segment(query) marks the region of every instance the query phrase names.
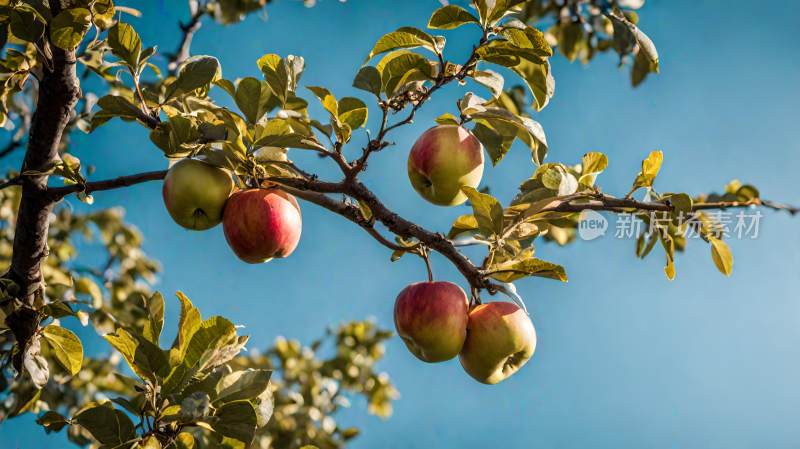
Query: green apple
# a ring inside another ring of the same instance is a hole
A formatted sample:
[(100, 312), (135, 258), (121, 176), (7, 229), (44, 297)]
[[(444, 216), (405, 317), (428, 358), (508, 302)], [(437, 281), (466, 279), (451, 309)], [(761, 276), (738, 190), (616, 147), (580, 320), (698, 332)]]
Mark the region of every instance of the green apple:
[(530, 319), (524, 311), (514, 304), (506, 302), (492, 302), (477, 306), (470, 311), (467, 332), (467, 337), (460, 355), (460, 362), (467, 373), (478, 381), (487, 384), (495, 384), (504, 380), (515, 373), (533, 356), (536, 345), (536, 335), (534, 327)]
[(237, 256), (242, 260), (249, 263), (263, 263), (275, 258), (288, 257), (298, 245), (302, 228), (302, 220), (299, 205), (292, 195), (280, 190), (263, 188), (235, 192), (228, 201), (224, 211), (223, 228), (226, 240)]
[(439, 362), (451, 359), (461, 351), (466, 335), (468, 316), (468, 300), (463, 290), (455, 284), (448, 282), (420, 282), (409, 285), (401, 291), (396, 300), (394, 310), (394, 320), (397, 331), (409, 350), (418, 358), (426, 362)]
[(232, 177), (225, 171), (202, 161), (191, 159), (184, 159), (172, 165), (165, 178), (162, 191), (163, 198), (167, 211), (176, 223), (185, 228), (195, 230), (205, 230), (215, 226), (221, 222), (224, 206), (234, 187)]
[(477, 188), (481, 180), (484, 166), (483, 146), (478, 139), (463, 127), (455, 125), (440, 125), (427, 130), (416, 142), (411, 149), (408, 160), (408, 175), (413, 187), (423, 198), (436, 205), (452, 206), (464, 203), (468, 199), (460, 189), (465, 186)]

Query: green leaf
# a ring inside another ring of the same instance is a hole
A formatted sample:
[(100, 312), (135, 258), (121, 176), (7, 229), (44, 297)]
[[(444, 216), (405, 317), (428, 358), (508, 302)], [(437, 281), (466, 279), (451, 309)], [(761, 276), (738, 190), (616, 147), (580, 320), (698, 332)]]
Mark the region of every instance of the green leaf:
[(484, 118), (496, 128), (495, 123), (500, 122), (507, 124), (514, 125), (518, 130), (517, 137), (525, 143), (531, 150), (533, 160), (538, 166), (542, 163), (547, 151), (547, 144), (545, 135), (543, 129), (539, 123), (527, 117), (517, 115), (505, 109), (499, 108), (488, 108), (470, 115), (474, 118)]
[(54, 411), (47, 411), (36, 420), (37, 423), (45, 428), (46, 433), (58, 432), (70, 423), (65, 417), (58, 413)]
[(109, 447), (116, 447), (136, 437), (134, 425), (125, 413), (114, 408), (109, 401), (108, 403), (90, 405), (89, 408), (85, 408), (73, 417), (73, 422), (79, 425), (85, 429), (99, 442)]
[(257, 417), (253, 405), (247, 401), (235, 401), (226, 404), (219, 408), (215, 415), (217, 421), (213, 423), (213, 429), (216, 433), (249, 444), (254, 439), (257, 423)]
[(418, 54), (402, 50), (400, 50), (389, 54), (382, 58), (376, 67), (381, 74), (382, 88), (387, 95), (392, 96), (411, 82), (422, 81), (432, 79), (433, 75), (433, 67), (432, 62)]
[(760, 193), (758, 189), (754, 186), (746, 184), (738, 188), (735, 193), (737, 200), (743, 202), (752, 201), (756, 199), (760, 198)]
[(513, 8), (518, 5), (525, 2), (527, 0), (496, 0), (492, 2), (485, 1), (489, 7), (488, 13), (483, 17), (487, 17), (486, 22), (491, 25), (495, 24), (504, 17), (510, 13), (514, 12)]
[(502, 121), (482, 120), (476, 120), (472, 133), (483, 144), (490, 156), (493, 165), (497, 165), (500, 162), (510, 149), (517, 133), (517, 128)]
[(95, 0), (91, 5), (93, 20), (96, 26), (101, 29), (105, 29), (112, 25), (115, 13), (115, 9), (113, 0)]
[(581, 163), (582, 170), (579, 182), (589, 185), (593, 185), (596, 178), (596, 175), (604, 171), (608, 165), (608, 159), (606, 155), (600, 152), (587, 152), (582, 158), (582, 165)]
[(148, 315), (148, 318), (144, 325), (143, 334), (145, 338), (154, 344), (158, 345), (164, 322), (164, 310), (165, 304), (163, 296), (159, 292), (155, 292), (150, 298), (146, 300), (145, 304)]
[(558, 29), (559, 33), (559, 40), (558, 38), (560, 52), (571, 62), (575, 61), (575, 60), (581, 52), (581, 50), (587, 48), (587, 40), (584, 31), (583, 23), (569, 21), (570, 22), (559, 25)]
[(45, 28), (45, 24), (31, 11), (23, 9), (15, 9), (11, 11), (9, 19), (10, 20), (9, 27), (12, 34), (19, 39), (29, 42), (35, 42), (44, 34)]
[(671, 281), (675, 279), (676, 273), (674, 262), (675, 256), (675, 243), (672, 237), (664, 232), (659, 232), (658, 235), (664, 249), (666, 257), (666, 263), (664, 270), (666, 277)]
[(337, 100), (329, 90), (323, 87), (315, 86), (307, 86), (307, 89), (314, 93), (317, 97), (323, 106), (325, 110), (329, 112), (332, 117), (337, 118), (339, 113)]
[(42, 329), (42, 335), (45, 339), (52, 350), (57, 361), (73, 376), (77, 374), (81, 369), (83, 358), (83, 347), (79, 338), (72, 332), (65, 328), (51, 324)]
[(473, 209), (475, 220), (476, 218), (480, 231), (486, 236), (502, 234), (503, 228), (503, 209), (500, 203), (495, 198), (488, 194), (481, 193), (469, 186), (464, 186), (461, 190), (465, 193), (468, 198)]
[(475, 70), (470, 76), (477, 82), (488, 88), (491, 93), (493, 98), (497, 98), (502, 94), (504, 85), (504, 78), (498, 73), (491, 70)]
[(196, 445), (195, 440), (192, 434), (187, 432), (181, 432), (177, 437), (175, 443), (177, 449), (195, 449)]
[(553, 55), (553, 51), (544, 34), (536, 28), (525, 24), (523, 29), (510, 27), (504, 28), (501, 33), (513, 46), (523, 49), (532, 50), (532, 52), (538, 56), (545, 58)]
[(114, 334), (105, 334), (104, 339), (121, 353), (132, 370), (140, 377), (154, 382), (166, 375), (169, 369), (169, 361), (166, 355), (160, 348), (141, 336), (129, 332), (122, 328), (118, 328)]
[(262, 86), (262, 82), (255, 78), (251, 77), (247, 77), (242, 79), (237, 83), (234, 95), (234, 99), (237, 106), (249, 123), (254, 124), (261, 118), (266, 111), (265, 106), (266, 101), (263, 97)]
[(177, 392), (184, 388), (196, 373), (213, 368), (233, 358), (242, 348), (247, 339), (243, 337), (237, 337), (235, 328), (231, 322), (219, 316), (204, 320), (194, 333), (182, 359), (176, 360), (179, 364), (172, 369), (163, 385), (163, 392), (168, 393)]
[(98, 100), (97, 104), (101, 109), (94, 114), (91, 119), (91, 130), (95, 129), (113, 118), (117, 117), (127, 121), (137, 120), (142, 114), (138, 106), (125, 97), (113, 95), (106, 95)]
[(635, 54), (633, 66), (631, 70), (631, 83), (633, 87), (637, 87), (639, 85), (645, 80), (649, 73), (655, 72), (646, 56), (643, 52), (640, 51)]
[(375, 56), (389, 51), (401, 49), (411, 49), (421, 47), (429, 50), (437, 54), (441, 53), (436, 38), (423, 31), (412, 27), (402, 27), (381, 37), (376, 43), (365, 60), (365, 63)]
[(660, 170), (663, 160), (663, 152), (658, 150), (657, 150), (650, 153), (646, 159), (642, 163), (642, 169), (637, 176), (633, 184), (632, 191), (634, 191), (639, 188), (646, 187), (652, 187), (654, 181)]
[(710, 238), (712, 259), (719, 271), (724, 275), (729, 276), (732, 274), (733, 264), (733, 256), (728, 244), (718, 238)]
[(494, 265), (488, 268), (489, 275), (493, 278), (499, 281), (508, 283), (524, 277), (530, 276), (543, 277), (567, 282), (567, 277), (563, 267), (559, 265), (531, 257), (521, 260), (513, 260), (499, 264)]
[(108, 33), (108, 43), (111, 48), (113, 54), (128, 64), (128, 66), (135, 69), (139, 66), (139, 62), (142, 50), (142, 43), (138, 34), (132, 26), (126, 23), (119, 22), (111, 28)]
[(449, 30), (471, 23), (479, 24), (479, 20), (466, 10), (463, 8), (456, 5), (446, 5), (436, 10), (429, 19), (428, 28), (435, 29)]
[(271, 371), (259, 369), (257, 370), (249, 369), (247, 370), (235, 371), (221, 378), (214, 389), (216, 393), (213, 401), (215, 405), (226, 403), (239, 400), (252, 400), (259, 396), (267, 389), (271, 375)]
[(447, 235), (448, 239), (453, 239), (462, 233), (476, 231), (479, 227), (478, 222), (474, 215), (462, 215), (457, 217), (451, 226), (451, 228)]
[(135, 449), (162, 449), (162, 445), (155, 435), (151, 435), (146, 437), (138, 443)]
[(518, 65), (521, 61), (526, 60), (536, 64), (544, 64), (546, 61), (546, 56), (542, 56), (543, 50), (536, 48), (529, 48), (521, 47), (510, 41), (506, 40), (492, 40), (477, 49), (475, 53), (478, 59), (497, 64), (510, 68)]
[(561, 164), (544, 164), (536, 172), (537, 175), (541, 174), (541, 180), (546, 188), (556, 191), (558, 196), (563, 196), (570, 195), (576, 192), (579, 186), (578, 181), (575, 177), (566, 167)]
[(177, 78), (174, 83), (170, 85), (167, 98), (171, 98), (175, 95), (191, 92), (197, 89), (203, 88), (207, 88), (215, 81), (221, 77), (221, 67), (219, 62), (215, 57), (211, 56), (198, 55), (188, 59), (178, 68)]
[(310, 149), (320, 151), (327, 151), (327, 149), (311, 137), (296, 133), (287, 133), (289, 134), (267, 135), (261, 137), (253, 143), (253, 147), (276, 147), (289, 148)]
[(534, 99), (534, 108), (539, 112), (547, 105), (554, 94), (555, 85), (555, 81), (551, 73), (551, 69), (549, 61), (539, 64), (526, 60), (520, 60), (518, 64), (510, 68), (521, 77), (532, 94)]
[(285, 105), (289, 96), (289, 92), (293, 90), (290, 77), (290, 70), (286, 63), (279, 55), (273, 54), (266, 54), (257, 60), (257, 64), (263, 75), (273, 95), (279, 100), (281, 105)]
[(649, 66), (649, 71), (658, 72), (659, 68), (659, 57), (658, 52), (652, 40), (633, 23), (618, 11), (614, 12), (606, 15), (612, 22), (614, 33), (614, 37), (618, 52), (624, 53), (631, 50), (630, 42), (635, 42), (638, 46), (638, 54), (642, 54)]
[(353, 87), (372, 93), (377, 97), (379, 97), (382, 90), (382, 85), (380, 72), (374, 66), (362, 66), (359, 70), (353, 82)]
[(56, 46), (65, 50), (72, 50), (78, 47), (91, 25), (91, 14), (89, 10), (84, 8), (75, 8), (71, 9), (66, 9), (54, 17), (50, 23), (50, 36), (51, 40)]
[(358, 98), (350, 97), (344, 97), (339, 101), (338, 108), (339, 112), (338, 117), (340, 121), (347, 124), (353, 130), (362, 127), (366, 124), (368, 117), (368, 108), (366, 104)]
[(668, 199), (673, 208), (675, 212), (687, 214), (691, 213), (693, 208), (693, 200), (688, 194), (684, 193), (674, 193), (676, 194), (671, 194), (664, 199)]
[(459, 126), (460, 122), (457, 117), (450, 113), (444, 113), (435, 119), (436, 123), (442, 125), (454, 125)]
[(176, 294), (181, 304), (181, 309), (177, 334), (170, 353), (170, 364), (174, 365), (180, 362), (184, 356), (192, 337), (200, 327), (202, 320), (199, 310), (193, 305), (189, 298), (184, 295), (180, 290)]

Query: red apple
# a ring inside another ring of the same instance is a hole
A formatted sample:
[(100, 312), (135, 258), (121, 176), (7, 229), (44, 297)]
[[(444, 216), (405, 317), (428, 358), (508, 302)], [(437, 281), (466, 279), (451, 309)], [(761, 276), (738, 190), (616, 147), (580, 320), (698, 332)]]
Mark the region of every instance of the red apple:
[(463, 290), (455, 284), (448, 282), (420, 282), (409, 285), (401, 291), (396, 300), (394, 311), (394, 320), (398, 334), (412, 353), (418, 358), (426, 362), (439, 362), (451, 359), (461, 351), (466, 335), (466, 329), (468, 318), (468, 300)]
[(408, 160), (408, 175), (413, 187), (424, 198), (435, 205), (452, 206), (464, 203), (467, 198), (460, 188), (467, 186), (477, 188), (481, 180), (484, 166), (483, 147), (480, 141), (465, 128), (455, 125), (441, 125), (432, 128), (423, 133), (411, 149)]
[(286, 192), (274, 189), (252, 189), (236, 192), (229, 198), (224, 210), (223, 221), (224, 234), (229, 245), (240, 259), (249, 263), (261, 263), (276, 258), (288, 257), (297, 246), (301, 234), (302, 224), (300, 208), (295, 198)]
[(467, 337), (460, 355), (461, 364), (467, 373), (480, 382), (488, 384), (495, 384), (513, 375), (533, 356), (536, 345), (536, 334), (533, 324), (525, 312), (516, 305), (508, 302), (491, 302), (474, 307), (469, 314)]

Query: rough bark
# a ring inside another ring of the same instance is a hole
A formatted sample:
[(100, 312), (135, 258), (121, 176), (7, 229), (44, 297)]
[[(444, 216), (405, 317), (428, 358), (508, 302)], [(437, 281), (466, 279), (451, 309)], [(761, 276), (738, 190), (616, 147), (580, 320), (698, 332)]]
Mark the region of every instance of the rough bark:
[(48, 218), (55, 203), (47, 193), (48, 176), (44, 174), (24, 174), (31, 172), (45, 172), (59, 161), (58, 147), (71, 113), (81, 95), (79, 81), (76, 75), (76, 56), (74, 51), (65, 51), (50, 45), (52, 56), (51, 64), (46, 64), (40, 82), (36, 109), (32, 122), (28, 144), (22, 168), (22, 196), (15, 231), (12, 261), (8, 274), (22, 289), (23, 299), (30, 304), (33, 300), (34, 294), (41, 286), (41, 263), (47, 255)]

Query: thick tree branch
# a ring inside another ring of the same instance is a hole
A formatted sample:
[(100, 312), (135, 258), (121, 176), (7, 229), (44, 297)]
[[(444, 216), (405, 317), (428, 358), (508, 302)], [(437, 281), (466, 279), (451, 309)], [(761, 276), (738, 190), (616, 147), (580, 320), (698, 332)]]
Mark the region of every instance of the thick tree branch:
[[(52, 56), (51, 64), (44, 64), (43, 74), (39, 84), (39, 91), (36, 110), (32, 121), (26, 154), (21, 172), (32, 171), (45, 172), (59, 160), (58, 147), (71, 113), (81, 94), (78, 79), (76, 75), (76, 56), (74, 51), (64, 51), (42, 40), (41, 45), (49, 45)], [(33, 299), (33, 295), (40, 287), (41, 279), (40, 264), (47, 255), (48, 218), (52, 210), (53, 203), (47, 194), (48, 175), (27, 175), (22, 177), (22, 195), (15, 232), (13, 248), (12, 262), (7, 275), (21, 287), (23, 298), (30, 304)], [(51, 2), (54, 15), (60, 12), (60, 2)]]

